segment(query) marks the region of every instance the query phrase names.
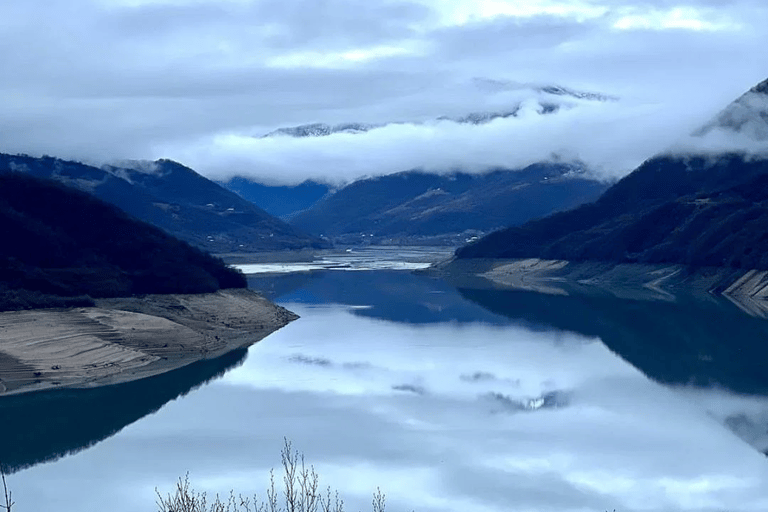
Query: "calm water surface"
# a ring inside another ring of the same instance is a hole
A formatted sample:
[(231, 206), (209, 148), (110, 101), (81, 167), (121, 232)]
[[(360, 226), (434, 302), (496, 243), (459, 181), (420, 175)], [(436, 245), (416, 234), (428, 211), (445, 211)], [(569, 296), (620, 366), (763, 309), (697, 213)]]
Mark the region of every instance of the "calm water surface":
[(768, 511), (768, 462), (760, 450), (767, 449), (768, 403), (761, 367), (768, 322), (743, 315), (736, 308), (717, 303), (619, 301), (608, 297), (552, 297), (530, 293), (454, 288), (440, 281), (402, 271), (320, 271), (251, 278), (250, 284), (302, 317), (245, 352), (141, 383), (98, 390), (0, 400), (0, 457), (16, 471), (9, 476), (18, 512), (56, 510), (86, 512), (155, 510), (155, 487), (166, 493), (187, 470), (195, 488), (225, 494), (232, 490), (263, 493), (270, 468), (278, 466), (283, 437), (289, 438), (321, 474), (321, 484), (339, 488), (349, 510), (370, 510), (370, 495), (378, 485), (386, 493), (389, 511)]

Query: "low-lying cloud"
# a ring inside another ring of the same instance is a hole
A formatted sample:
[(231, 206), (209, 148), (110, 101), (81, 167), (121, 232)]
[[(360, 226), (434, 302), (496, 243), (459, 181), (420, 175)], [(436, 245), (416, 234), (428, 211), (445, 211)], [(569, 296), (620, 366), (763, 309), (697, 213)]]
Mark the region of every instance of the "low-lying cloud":
[(690, 118), (650, 105), (628, 105), (624, 102), (582, 102), (573, 108), (563, 109), (554, 114), (540, 115), (537, 102), (524, 103), (517, 117), (499, 118), (482, 125), (463, 124), (449, 121), (436, 121), (419, 124), (392, 124), (357, 134), (339, 133), (321, 137), (302, 137), (277, 136), (261, 138), (241, 133), (231, 133), (207, 138), (189, 146), (168, 149), (185, 163), (212, 178), (224, 180), (237, 175), (268, 183), (293, 184), (309, 179), (337, 184), (357, 179), (416, 169), (446, 174), (458, 170), (465, 172), (484, 172), (495, 168), (518, 169), (537, 162), (555, 160), (584, 162), (596, 178), (610, 180), (622, 176), (651, 156), (668, 147), (671, 141), (692, 130)]

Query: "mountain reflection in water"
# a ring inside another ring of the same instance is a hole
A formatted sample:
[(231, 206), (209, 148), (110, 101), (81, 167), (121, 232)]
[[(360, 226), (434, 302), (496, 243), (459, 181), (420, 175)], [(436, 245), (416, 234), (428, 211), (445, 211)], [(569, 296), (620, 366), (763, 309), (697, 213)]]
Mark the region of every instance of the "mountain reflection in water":
[(765, 366), (768, 358), (768, 321), (747, 315), (728, 301), (711, 297), (704, 299), (682, 296), (673, 301), (657, 301), (620, 299), (611, 295), (553, 295), (524, 291), (462, 288), (460, 292), (463, 297), (493, 312), (521, 323), (567, 331), (598, 338), (612, 350), (652, 379), (665, 384), (683, 384), (704, 387), (716, 385), (740, 393), (768, 396), (768, 373)]
[(249, 285), (276, 300), (311, 304), (330, 303), (367, 306), (354, 314), (391, 321), (416, 324), (451, 322), (505, 324), (523, 325), (532, 330), (560, 330), (598, 338), (617, 354), (651, 378), (665, 384), (682, 384), (703, 387), (717, 385), (738, 393), (768, 395), (768, 373), (764, 367), (768, 358), (768, 320), (748, 315), (729, 301), (713, 297), (678, 296), (673, 300), (647, 300), (620, 298), (607, 293), (556, 295), (527, 291), (492, 288), (477, 280), (478, 287), (454, 287), (443, 281), (420, 275), (383, 271), (379, 272), (326, 272), (293, 274), (280, 276), (250, 276)]
[(163, 405), (220, 376), (243, 363), (247, 354), (247, 349), (238, 349), (216, 359), (200, 361), (170, 372), (141, 380), (127, 383), (90, 389), (59, 390), (3, 397), (0, 400), (0, 459), (6, 472), (13, 472), (33, 465), (58, 459), (85, 449), (115, 434), (128, 425), (160, 409)]
[[(0, 432), (4, 457), (14, 469), (49, 459), (11, 476), (14, 498), (27, 510), (54, 510), (62, 503), (79, 512), (153, 510), (156, 488), (167, 493), (188, 470), (192, 486), (211, 495), (237, 492), (262, 494), (272, 467), (279, 466), (279, 448), (286, 436), (321, 473), (321, 485), (337, 486), (349, 510), (369, 510), (371, 493), (378, 485), (387, 495), (387, 509), (437, 512), (529, 510), (537, 512), (625, 511), (668, 512), (764, 512), (768, 491), (768, 464), (759, 451), (767, 448), (768, 402), (757, 368), (763, 359), (759, 350), (768, 322), (750, 317), (719, 301), (655, 302), (586, 295), (563, 297), (452, 285), (424, 275), (386, 271), (325, 271), (277, 276), (251, 276), (250, 284), (302, 317), (249, 348), (247, 361), (221, 378), (161, 408), (163, 404), (220, 371), (213, 367), (187, 379), (154, 380), (112, 395), (107, 388), (77, 395), (100, 397), (79, 405), (62, 392), (60, 404), (33, 405), (45, 395), (27, 397), (29, 404), (0, 400), (2, 417), (29, 417)], [(713, 381), (751, 396), (705, 386)], [(243, 361), (241, 353), (219, 370)], [(63, 425), (45, 425), (63, 414)], [(739, 346), (752, 360), (739, 360)], [(77, 455), (54, 459), (77, 449)]]
[[(717, 419), (740, 437), (761, 451), (768, 451), (768, 411), (763, 404), (743, 403), (734, 406), (736, 400), (728, 391), (761, 398), (768, 395), (768, 373), (764, 370), (768, 355), (768, 321), (763, 318), (749, 315), (730, 301), (712, 296), (695, 296), (659, 297), (649, 293), (640, 298), (617, 297), (607, 292), (556, 294), (496, 288), (483, 279), (463, 279), (463, 286), (455, 287), (427, 276), (397, 272), (350, 273), (346, 272), (324, 272), (274, 276), (251, 276), (249, 285), (284, 301), (307, 303), (368, 304), (366, 308), (353, 311), (356, 315), (412, 324), (479, 322), (500, 325), (517, 325), (533, 331), (564, 331), (599, 339), (611, 350), (651, 379), (663, 384), (686, 387), (680, 392), (697, 401)], [(728, 407), (713, 404), (724, 400), (730, 403)], [(696, 387), (706, 392), (695, 393)]]
[(249, 288), (259, 291), (271, 300), (284, 303), (325, 304), (341, 304), (351, 306), (366, 306), (355, 311), (357, 315), (400, 323), (417, 324), (426, 324), (447, 322), (458, 323), (489, 323), (499, 325), (507, 325), (511, 323), (504, 315), (493, 312), (462, 297), (455, 287), (439, 279), (408, 272), (386, 270), (349, 272), (343, 271), (324, 271), (277, 275), (248, 276)]

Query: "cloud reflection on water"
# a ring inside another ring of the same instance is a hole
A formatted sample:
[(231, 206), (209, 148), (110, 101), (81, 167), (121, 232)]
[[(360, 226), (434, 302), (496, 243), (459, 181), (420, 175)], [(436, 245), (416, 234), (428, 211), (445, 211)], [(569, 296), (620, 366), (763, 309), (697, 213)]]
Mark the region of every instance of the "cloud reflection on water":
[[(13, 475), (14, 495), (25, 510), (49, 510), (63, 502), (79, 512), (101, 511), (105, 502), (112, 512), (152, 510), (154, 486), (170, 491), (176, 478), (188, 470), (194, 486), (213, 493), (264, 492), (270, 468), (278, 465), (283, 436), (289, 437), (321, 474), (321, 485), (338, 486), (349, 510), (370, 510), (370, 494), (378, 485), (387, 494), (388, 510), (425, 512), (468, 511), (603, 512), (768, 511), (768, 464), (764, 457), (721, 425), (724, 417), (746, 409), (755, 415), (768, 410), (767, 398), (742, 399), (728, 393), (666, 387), (651, 381), (595, 339), (574, 334), (481, 323), (404, 324), (362, 316), (347, 305), (286, 304), (303, 317), (254, 346), (242, 366), (82, 453)], [(568, 400), (530, 411), (513, 405), (543, 398), (548, 393), (561, 393)], [(83, 492), (84, 481), (93, 491)]]
[[(764, 457), (735, 437), (697, 403), (673, 389), (653, 383), (598, 342), (576, 335), (479, 324), (411, 326), (355, 317), (347, 308), (290, 306), (304, 317), (256, 347), (244, 367), (225, 376), (225, 384), (279, 395), (302, 420), (301, 426), (284, 425), (288, 435), (317, 461), (319, 470), (348, 492), (370, 490), (379, 484), (403, 509), (468, 510), (720, 510), (765, 510), (768, 473)], [(553, 391), (568, 392), (568, 405), (516, 414), (488, 397), (491, 392), (521, 401)], [(307, 358), (322, 358), (331, 364), (309, 365), (290, 359), (298, 353)], [(392, 388), (405, 385), (424, 390), (421, 394)], [(467, 380), (472, 374), (493, 375), (493, 379)]]

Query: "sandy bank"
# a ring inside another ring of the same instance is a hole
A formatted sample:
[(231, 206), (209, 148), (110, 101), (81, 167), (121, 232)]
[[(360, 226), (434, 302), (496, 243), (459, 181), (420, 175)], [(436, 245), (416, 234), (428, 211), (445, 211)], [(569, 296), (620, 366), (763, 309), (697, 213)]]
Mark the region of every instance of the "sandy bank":
[(561, 295), (607, 293), (617, 297), (642, 300), (672, 300), (679, 295), (708, 296), (717, 295), (726, 298), (750, 315), (768, 318), (768, 271), (761, 270), (714, 267), (691, 268), (683, 265), (667, 264), (625, 264), (605, 262), (571, 262), (564, 260), (529, 259), (504, 260), (484, 259), (451, 260), (437, 265), (430, 269), (430, 273), (444, 276), (450, 281), (460, 286), (477, 287), (479, 277), (492, 286)]
[(199, 295), (163, 295), (97, 300), (97, 307), (50, 310), (37, 310), (0, 313), (0, 394), (15, 394), (54, 388), (82, 388), (130, 381), (166, 372), (202, 359), (214, 358), (236, 348), (250, 346), (298, 317), (294, 314), (270, 302), (252, 291), (239, 289)]

